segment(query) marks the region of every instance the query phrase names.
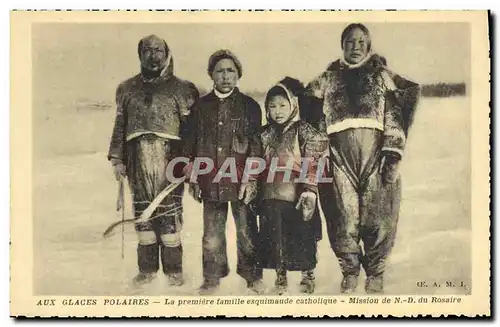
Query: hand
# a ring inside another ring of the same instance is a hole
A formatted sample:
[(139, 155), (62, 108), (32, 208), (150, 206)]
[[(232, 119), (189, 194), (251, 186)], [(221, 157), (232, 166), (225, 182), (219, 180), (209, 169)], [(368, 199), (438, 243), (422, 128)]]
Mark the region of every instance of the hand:
[(193, 167), (194, 163), (191, 161), (184, 167), (182, 171), (182, 175), (186, 177), (186, 181), (188, 181), (191, 177), (193, 169)]
[(115, 178), (118, 181), (122, 178), (126, 176), (126, 168), (124, 164), (122, 163), (116, 163), (118, 164), (114, 164), (113, 167)]
[(399, 165), (400, 159), (394, 156), (390, 155), (384, 155), (382, 159), (380, 170), (380, 172), (382, 176), (382, 180), (384, 184), (391, 184), (395, 182), (399, 176)]
[(248, 204), (253, 200), (256, 198), (258, 190), (257, 183), (258, 182), (252, 181), (250, 182), (241, 184), (239, 192), (238, 199), (243, 201), (245, 203), (243, 204)]
[(316, 201), (317, 197), (315, 193), (310, 191), (306, 191), (301, 194), (297, 204), (296, 207), (297, 211), (302, 209), (302, 211), (304, 221), (308, 221), (312, 219), (313, 214), (316, 208)]
[(199, 203), (202, 203), (201, 192), (201, 190), (198, 184), (196, 183), (190, 183), (189, 186), (189, 192), (193, 199)]

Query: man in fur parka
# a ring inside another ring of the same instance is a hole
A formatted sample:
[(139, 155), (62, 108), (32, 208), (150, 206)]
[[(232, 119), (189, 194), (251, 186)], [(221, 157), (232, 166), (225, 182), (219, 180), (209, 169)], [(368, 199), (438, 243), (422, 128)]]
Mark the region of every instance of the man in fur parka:
[(325, 217), (331, 245), (339, 261), (343, 276), (341, 293), (352, 293), (357, 287), (360, 270), (362, 266), (366, 273), (365, 291), (370, 294), (383, 292), (386, 263), (394, 244), (401, 197), (401, 181), (398, 168), (403, 157), (409, 129), (420, 92), (420, 86), (390, 71), (387, 67), (385, 59), (372, 52), (371, 38), (368, 30), (363, 24), (351, 24), (345, 28), (340, 39), (344, 57), (332, 63), (327, 70), (308, 85), (309, 105), (303, 115), (305, 119), (318, 128), (326, 131), (329, 137), (329, 177), (333, 178), (332, 183), (320, 183), (320, 198)]
[[(169, 184), (166, 173), (166, 167), (172, 159), (182, 154), (182, 133), (192, 106), (199, 99), (199, 93), (193, 83), (180, 79), (174, 75), (172, 54), (166, 42), (155, 35), (151, 35), (139, 40), (138, 53), (141, 65), (141, 73), (121, 83), (116, 92), (117, 111), (109, 149), (108, 158), (112, 163), (117, 180), (126, 176), (133, 196), (133, 207), (135, 216), (139, 217), (159, 193)], [(163, 271), (168, 277), (170, 285), (179, 286), (183, 284), (181, 231), (183, 220), (183, 212), (182, 201), (183, 189), (179, 187), (170, 195), (165, 198), (152, 215), (155, 219), (145, 223), (136, 224), (135, 228), (139, 239), (137, 250), (139, 274), (133, 280), (138, 285), (149, 282), (155, 277), (161, 261)]]

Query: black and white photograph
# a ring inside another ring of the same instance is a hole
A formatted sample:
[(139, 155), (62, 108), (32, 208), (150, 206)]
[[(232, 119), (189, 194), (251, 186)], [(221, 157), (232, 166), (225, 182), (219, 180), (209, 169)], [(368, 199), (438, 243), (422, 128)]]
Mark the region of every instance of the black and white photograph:
[[(129, 306), (130, 316), (143, 316), (141, 305), (159, 309), (171, 299), (179, 307), (184, 304), (252, 299), (266, 305), (290, 299), (299, 304), (335, 304), (341, 312), (342, 305), (369, 304), (382, 305), (384, 298), (421, 302), (429, 308), (444, 305), (452, 307), (475, 297), (478, 307), (489, 309), (489, 259), (488, 208), (474, 209), (474, 200), (488, 200), (489, 149), (474, 156), (473, 144), (487, 141), (489, 125), (479, 125), (474, 114), (488, 121), (489, 81), (481, 59), (489, 70), (488, 47), (472, 51), (477, 32), (487, 41), (487, 12), (464, 13), (464, 19), (378, 20), (352, 13), (352, 18), (307, 20), (279, 20), (252, 21), (179, 19), (169, 22), (170, 13), (165, 12), (151, 21), (74, 22), (45, 19), (30, 24), (29, 45), (30, 73), (24, 83), (30, 94), (31, 139), (17, 142), (30, 142), (30, 188), (24, 192), (25, 201), (31, 201), (31, 217), (24, 217), (24, 224), (31, 224), (31, 236), (23, 251), (30, 251), (30, 294), (38, 299), (56, 299), (59, 306), (89, 307), (96, 302), (107, 310)], [(37, 302), (27, 304), (35, 313)]]

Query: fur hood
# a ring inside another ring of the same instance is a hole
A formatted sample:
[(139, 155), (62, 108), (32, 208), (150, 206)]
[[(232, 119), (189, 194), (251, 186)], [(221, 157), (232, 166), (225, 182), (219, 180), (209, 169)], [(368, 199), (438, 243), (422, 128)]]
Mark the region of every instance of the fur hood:
[[(141, 73), (140, 75), (143, 81), (147, 83), (155, 83), (169, 78), (174, 75), (174, 62), (172, 52), (167, 43), (164, 39), (161, 39), (164, 44), (166, 55), (166, 59), (165, 66), (158, 77), (149, 78), (145, 73), (141, 64)], [(154, 37), (159, 38), (154, 35), (150, 35), (140, 40), (138, 44), (138, 55), (141, 60), (141, 54), (144, 41), (149, 38)]]
[(386, 58), (375, 53), (376, 54), (369, 54), (369, 58), (364, 61), (362, 65), (358, 66), (352, 66), (341, 59), (339, 59), (329, 64), (327, 71), (337, 71), (343, 69), (365, 68), (371, 71), (379, 71), (387, 69), (387, 62)]

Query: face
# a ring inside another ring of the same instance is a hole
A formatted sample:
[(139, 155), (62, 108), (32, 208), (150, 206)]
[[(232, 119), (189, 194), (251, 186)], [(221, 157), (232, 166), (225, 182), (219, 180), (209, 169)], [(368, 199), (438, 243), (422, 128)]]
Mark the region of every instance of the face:
[(287, 121), (291, 113), (291, 107), (290, 103), (286, 97), (279, 95), (278, 96), (274, 96), (269, 99), (268, 103), (268, 107), (270, 118), (280, 125)]
[(214, 81), (214, 85), (217, 90), (222, 93), (227, 93), (231, 91), (236, 85), (239, 78), (238, 71), (236, 66), (232, 59), (222, 59), (217, 62), (214, 68), (212, 75), (212, 80)]
[(343, 45), (344, 57), (347, 62), (351, 64), (356, 64), (362, 61), (368, 54), (369, 40), (366, 34), (359, 28), (355, 28), (348, 34), (344, 41)]
[(151, 38), (144, 41), (142, 46), (141, 55), (141, 63), (143, 67), (150, 71), (156, 72), (161, 70), (165, 67), (167, 55), (164, 42), (158, 38)]

